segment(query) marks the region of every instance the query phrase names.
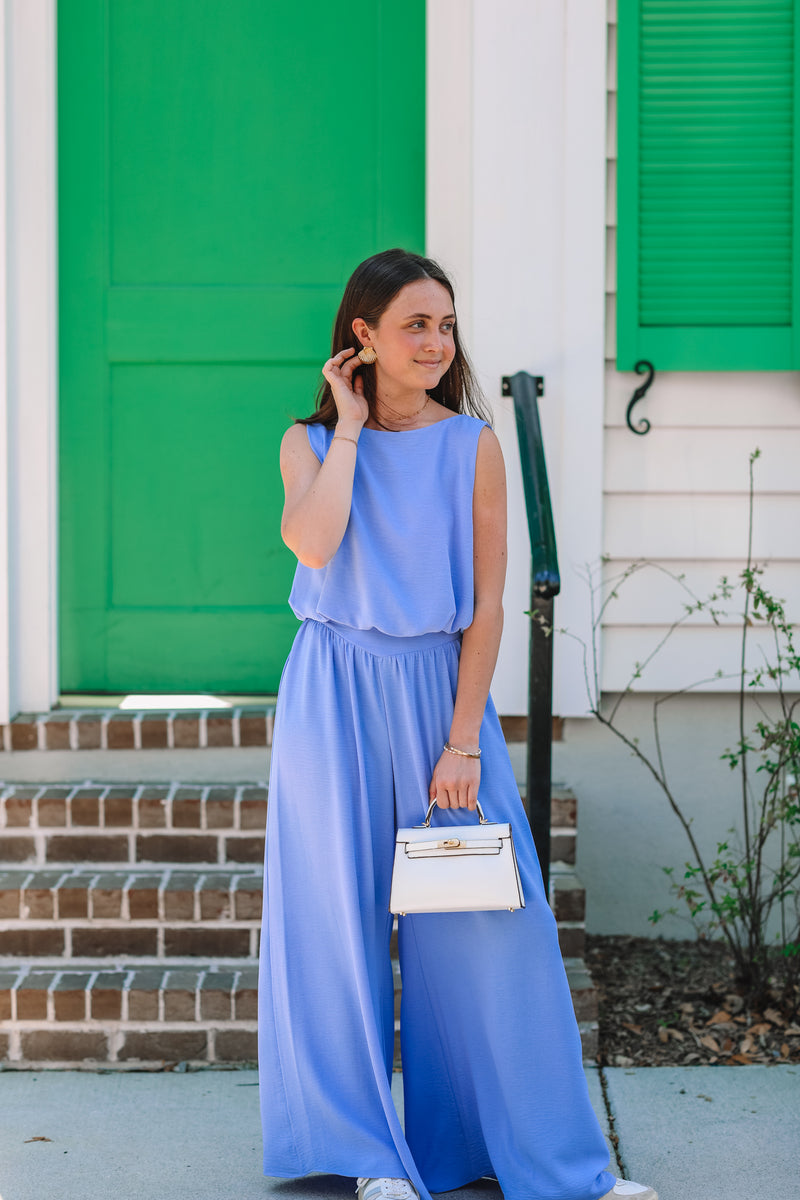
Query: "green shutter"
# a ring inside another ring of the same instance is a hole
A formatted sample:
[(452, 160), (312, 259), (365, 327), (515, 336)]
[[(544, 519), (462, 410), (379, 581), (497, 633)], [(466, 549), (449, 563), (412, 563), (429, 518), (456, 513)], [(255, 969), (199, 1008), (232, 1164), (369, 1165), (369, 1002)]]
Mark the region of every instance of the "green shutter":
[(800, 368), (800, 325), (796, 223), (798, 192), (796, 141), (798, 24), (799, 0), (619, 0), (617, 367), (629, 371), (641, 357), (663, 370), (745, 370)]

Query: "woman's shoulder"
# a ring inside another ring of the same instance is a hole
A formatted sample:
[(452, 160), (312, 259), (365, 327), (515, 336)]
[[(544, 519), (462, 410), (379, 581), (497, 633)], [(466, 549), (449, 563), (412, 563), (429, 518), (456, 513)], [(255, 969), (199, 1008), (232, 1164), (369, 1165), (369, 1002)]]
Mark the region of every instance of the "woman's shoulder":
[(310, 449), (321, 462), (327, 447), (327, 444), (333, 431), (328, 430), (326, 426), (319, 422), (308, 423), (297, 421), (288, 427), (283, 435), (281, 443), (281, 453), (307, 455)]
[(466, 413), (455, 414), (453, 421), (454, 431), (456, 427), (462, 438), (472, 444), (479, 446), (489, 441), (499, 444), (498, 440), (489, 422), (483, 418)]
[(477, 437), (483, 428), (492, 429), (487, 420), (464, 412), (456, 413), (441, 406), (443, 413), (434, 424), (439, 423), (447, 424), (450, 431), (459, 431), (463, 434)]

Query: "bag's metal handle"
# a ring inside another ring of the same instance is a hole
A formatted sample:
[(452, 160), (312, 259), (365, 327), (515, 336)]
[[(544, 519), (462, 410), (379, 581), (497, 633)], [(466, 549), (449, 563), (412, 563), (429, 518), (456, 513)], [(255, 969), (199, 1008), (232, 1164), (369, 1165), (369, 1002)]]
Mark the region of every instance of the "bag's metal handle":
[[(432, 811), (437, 804), (437, 800), (435, 797), (429, 805), (425, 819), (422, 824), (414, 826), (414, 828), (430, 828)], [(484, 815), (483, 811), (479, 802), (476, 802), (476, 808), (479, 818), (479, 824), (484, 825), (497, 823), (488, 820)]]

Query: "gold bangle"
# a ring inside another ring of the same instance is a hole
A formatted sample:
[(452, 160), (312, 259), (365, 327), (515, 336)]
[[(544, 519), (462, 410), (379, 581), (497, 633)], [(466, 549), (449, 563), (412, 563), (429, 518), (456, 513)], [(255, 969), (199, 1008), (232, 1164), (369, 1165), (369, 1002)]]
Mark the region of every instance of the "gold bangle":
[(335, 435), (332, 440), (332, 442), (338, 441), (348, 441), (352, 443), (357, 446), (358, 444), (358, 440), (344, 435)]
[(444, 744), (444, 750), (456, 755), (461, 756), (479, 759), (481, 756), (481, 752), (480, 748), (475, 752), (471, 752), (456, 748), (447, 741)]

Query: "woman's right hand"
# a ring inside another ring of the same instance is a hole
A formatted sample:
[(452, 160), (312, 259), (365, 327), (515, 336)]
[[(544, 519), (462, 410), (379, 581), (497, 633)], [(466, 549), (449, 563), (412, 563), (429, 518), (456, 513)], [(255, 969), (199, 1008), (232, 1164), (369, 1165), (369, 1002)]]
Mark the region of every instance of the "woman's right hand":
[(361, 365), (354, 349), (350, 347), (336, 354), (325, 363), (322, 369), (322, 375), (330, 385), (338, 414), (340, 423), (362, 426), (368, 418), (369, 410), (364, 394), (363, 381), (360, 376), (353, 377), (356, 368)]

